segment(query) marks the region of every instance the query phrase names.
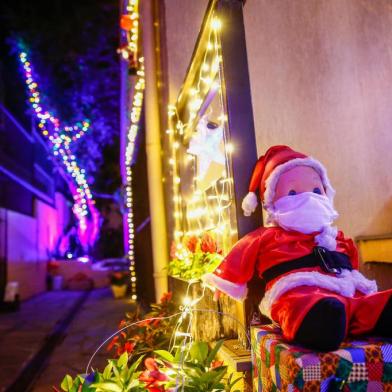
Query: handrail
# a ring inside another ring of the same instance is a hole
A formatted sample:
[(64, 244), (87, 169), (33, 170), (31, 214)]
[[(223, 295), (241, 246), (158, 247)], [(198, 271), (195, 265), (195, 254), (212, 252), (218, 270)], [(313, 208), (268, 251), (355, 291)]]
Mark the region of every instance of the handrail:
[(26, 130), (16, 119), (9, 111), (10, 110), (6, 109), (4, 105), (0, 103), (0, 108), (2, 112), (6, 115), (20, 132), (27, 138), (29, 142), (33, 143), (34, 140), (32, 135), (30, 134)]

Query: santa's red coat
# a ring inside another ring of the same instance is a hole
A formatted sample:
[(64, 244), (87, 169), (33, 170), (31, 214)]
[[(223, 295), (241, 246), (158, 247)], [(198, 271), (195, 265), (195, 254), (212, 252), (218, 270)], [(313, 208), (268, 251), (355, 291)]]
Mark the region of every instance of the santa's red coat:
[[(348, 322), (347, 327), (347, 333), (358, 334), (369, 332), (374, 326), (380, 314), (392, 292), (392, 290), (376, 293), (377, 289), (375, 282), (366, 279), (358, 270), (358, 253), (352, 239), (345, 238), (343, 232), (339, 231), (336, 240), (337, 244), (336, 251), (346, 254), (349, 258), (354, 271), (345, 270), (339, 275), (325, 272), (321, 267), (301, 268), (281, 275), (267, 284), (265, 295), (260, 305), (260, 311), (281, 325), (284, 334), (287, 339), (292, 340), (302, 320), (311, 307), (322, 298), (329, 297), (335, 297), (345, 304)], [(262, 279), (263, 272), (274, 266), (312, 254), (316, 245), (315, 236), (320, 233), (305, 234), (294, 231), (288, 231), (278, 227), (261, 227), (242, 238), (235, 245), (213, 274), (208, 274), (203, 278), (207, 284), (215, 287), (236, 299), (242, 299), (246, 297), (247, 291), (247, 283), (256, 272)]]

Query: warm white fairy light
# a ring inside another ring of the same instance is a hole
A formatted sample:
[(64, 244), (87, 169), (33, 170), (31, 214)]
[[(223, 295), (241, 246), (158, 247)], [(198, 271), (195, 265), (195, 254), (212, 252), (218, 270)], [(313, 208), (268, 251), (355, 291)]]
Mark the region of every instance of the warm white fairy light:
[(119, 49), (119, 53), (120, 53), (124, 60), (138, 59), (139, 41), (139, 21), (140, 17), (139, 12), (139, 0), (129, 0), (126, 9), (126, 13), (121, 17), (127, 18), (127, 22), (132, 24), (126, 29), (127, 35), (127, 44)]
[(135, 85), (135, 90), (131, 106), (130, 122), (128, 130), (125, 158), (126, 172), (126, 193), (127, 219), (128, 235), (127, 254), (129, 261), (129, 266), (131, 277), (131, 299), (137, 300), (136, 279), (134, 248), (134, 239), (133, 206), (132, 179), (132, 166), (136, 139), (140, 125), (139, 124), (142, 108), (145, 83), (144, 64), (144, 57), (139, 58), (140, 68), (137, 72), (137, 79)]
[[(144, 57), (138, 57), (139, 49), (139, 0), (129, 0), (126, 9), (127, 13), (126, 16), (130, 18), (132, 22), (132, 26), (130, 30), (127, 34), (128, 43), (126, 48), (123, 48), (122, 53), (124, 59), (129, 60), (136, 59), (137, 72), (136, 73), (136, 81), (132, 101), (129, 105), (129, 109), (130, 113), (129, 117), (130, 121), (126, 138), (125, 161), (126, 172), (125, 199), (127, 210), (126, 218), (127, 220), (127, 256), (129, 260), (130, 279), (131, 291), (131, 299), (137, 300), (137, 280), (135, 266), (134, 243), (135, 234), (134, 227), (132, 181), (132, 167), (134, 156), (136, 139), (140, 128), (140, 120), (142, 109), (144, 94), (145, 82), (144, 61)], [(132, 59), (130, 59), (129, 53), (132, 53)]]

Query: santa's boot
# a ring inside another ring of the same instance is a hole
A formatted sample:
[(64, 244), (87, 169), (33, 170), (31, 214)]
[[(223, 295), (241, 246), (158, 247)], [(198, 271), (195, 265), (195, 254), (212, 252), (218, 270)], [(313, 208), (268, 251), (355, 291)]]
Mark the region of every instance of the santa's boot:
[(372, 332), (372, 335), (374, 335), (391, 338), (392, 336), (392, 296), (391, 296), (385, 306)]
[(324, 298), (315, 304), (310, 310), (304, 318), (295, 336), (295, 341), (309, 348), (319, 351), (333, 351), (338, 349), (345, 336), (346, 322), (346, 316), (344, 304), (335, 298)]

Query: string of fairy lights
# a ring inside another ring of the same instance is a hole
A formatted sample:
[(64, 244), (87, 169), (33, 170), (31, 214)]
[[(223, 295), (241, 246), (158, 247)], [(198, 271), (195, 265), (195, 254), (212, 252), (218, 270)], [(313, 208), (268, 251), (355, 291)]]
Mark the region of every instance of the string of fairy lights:
[[(85, 170), (79, 166), (76, 158), (71, 149), (71, 144), (81, 138), (88, 130), (90, 126), (90, 121), (86, 120), (78, 122), (71, 126), (66, 126), (62, 125), (59, 119), (49, 111), (45, 109), (41, 102), (41, 96), (37, 81), (34, 75), (33, 67), (26, 51), (20, 43), (20, 48), (19, 59), (23, 68), (30, 103), (33, 110), (33, 113), (38, 121), (38, 127), (45, 139), (48, 140), (54, 155), (57, 159), (65, 168), (71, 183), (70, 188), (74, 201), (73, 211), (79, 223), (79, 229), (83, 235), (87, 233), (89, 223), (88, 214), (92, 219), (94, 225), (95, 223), (95, 216), (97, 213), (89, 186), (87, 182)], [(97, 234), (91, 229), (89, 232), (90, 238), (92, 233)], [(93, 242), (91, 238), (86, 241), (89, 243)]]
[[(169, 128), (166, 132), (168, 136), (171, 154), (168, 162), (172, 179), (174, 238), (177, 245), (178, 255), (181, 259), (182, 238), (192, 236), (198, 236), (207, 231), (214, 234), (224, 252), (228, 251), (237, 234), (233, 224), (235, 217), (233, 202), (233, 179), (231, 175), (231, 155), (234, 149), (227, 135), (227, 119), (224, 108), (223, 92), (221, 83), (222, 77), (222, 60), (220, 40), (221, 20), (212, 13), (208, 26), (207, 39), (198, 73), (194, 83), (187, 93), (187, 112), (180, 116), (176, 105), (168, 105)], [(219, 123), (214, 132), (218, 132), (219, 128), (223, 129), (221, 145), (214, 147), (224, 149), (224, 166), (220, 178), (211, 182), (207, 189), (199, 189), (200, 179), (197, 171), (198, 161), (203, 157), (186, 153), (186, 145), (195, 133), (203, 131), (198, 128), (203, 119), (199, 118), (205, 99), (209, 95), (219, 97), (219, 112), (216, 117)], [(181, 190), (181, 170), (191, 164), (193, 169), (192, 191), (189, 196), (184, 196)]]
[(121, 16), (120, 25), (122, 29), (126, 32), (127, 40), (126, 44), (119, 48), (119, 52), (122, 56), (124, 60), (128, 60), (130, 63), (135, 62), (136, 67), (137, 65), (139, 49), (139, 18), (140, 20), (139, 11), (139, 0), (129, 0), (126, 9), (127, 13), (126, 13)]
[(144, 63), (144, 57), (139, 58), (140, 64), (140, 68), (137, 72), (137, 77), (135, 85), (135, 90), (131, 107), (130, 124), (128, 131), (127, 138), (126, 154), (125, 158), (126, 166), (126, 204), (128, 212), (127, 213), (128, 241), (128, 258), (130, 263), (131, 285), (131, 298), (135, 300), (137, 299), (136, 288), (136, 275), (135, 268), (134, 245), (134, 234), (133, 211), (132, 178), (132, 165), (135, 147), (135, 143), (139, 128), (139, 123), (142, 110), (144, 89), (145, 85)]
[(126, 139), (125, 158), (126, 177), (125, 190), (125, 199), (127, 210), (126, 218), (127, 220), (127, 255), (129, 262), (131, 293), (131, 299), (137, 300), (137, 280), (135, 267), (134, 240), (135, 235), (134, 231), (133, 212), (132, 173), (132, 165), (134, 161), (135, 144), (140, 126), (140, 119), (142, 111), (145, 83), (144, 60), (142, 56), (138, 57), (139, 51), (138, 45), (139, 35), (139, 0), (130, 0), (126, 8), (127, 14), (122, 15), (121, 20), (121, 28), (127, 32), (127, 44), (119, 50), (124, 60), (128, 62), (130, 67), (137, 68), (136, 77), (132, 99), (128, 106), (129, 116), (129, 121)]

